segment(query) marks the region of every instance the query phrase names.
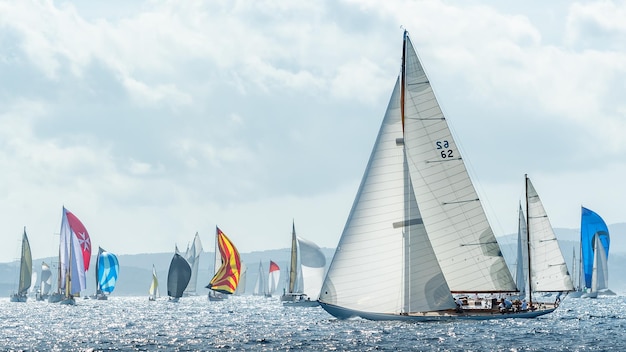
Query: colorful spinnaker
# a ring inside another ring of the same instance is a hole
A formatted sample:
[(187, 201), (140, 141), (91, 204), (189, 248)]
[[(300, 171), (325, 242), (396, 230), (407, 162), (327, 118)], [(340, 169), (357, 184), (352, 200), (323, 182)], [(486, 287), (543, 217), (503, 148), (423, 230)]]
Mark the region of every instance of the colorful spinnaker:
[(277, 289), (280, 277), (280, 269), (278, 265), (274, 262), (270, 260), (269, 271), (269, 278), (268, 282), (269, 288), (269, 292), (267, 293), (271, 294), (275, 293), (276, 289)]
[(116, 255), (99, 247), (98, 258), (97, 256), (96, 267), (97, 290), (96, 295), (99, 295), (113, 292), (118, 277), (119, 269), (119, 262)]
[(89, 234), (80, 220), (72, 213), (63, 207), (62, 221), (60, 235), (60, 291), (64, 293), (65, 303), (73, 303), (72, 297), (81, 291), (86, 289), (86, 273), (89, 268), (91, 255), (91, 243)]
[(221, 258), (221, 265), (209, 283), (206, 287), (214, 291), (227, 294), (233, 294), (235, 291), (238, 285), (241, 272), (241, 262), (239, 252), (227, 236), (216, 226), (217, 247), (218, 246)]

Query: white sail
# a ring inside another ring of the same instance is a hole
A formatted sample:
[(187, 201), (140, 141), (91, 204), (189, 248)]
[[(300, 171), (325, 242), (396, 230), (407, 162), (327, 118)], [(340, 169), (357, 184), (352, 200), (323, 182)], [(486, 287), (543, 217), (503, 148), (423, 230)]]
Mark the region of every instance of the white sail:
[[(407, 161), (408, 156), (404, 145), (400, 98), (401, 87), (399, 78), (396, 83), (366, 169), (332, 261), (327, 272), (320, 294), (321, 302), (353, 310), (370, 312), (393, 313), (445, 310), (456, 307), (427, 236), (417, 204), (408, 172)], [(374, 287), (384, 287), (383, 292)]]
[(319, 297), (320, 290), (323, 282), (326, 259), (323, 253), (316, 244), (303, 238), (297, 237), (300, 255), (300, 264), (303, 288), (302, 293), (306, 294), (310, 299), (315, 300)]
[(196, 295), (197, 278), (199, 266), (199, 262), (200, 256), (203, 250), (200, 238), (197, 232), (196, 232), (193, 243), (190, 248), (189, 246), (185, 254), (185, 258), (191, 266), (192, 272), (190, 281), (184, 293), (188, 295)]
[(254, 295), (264, 295), (268, 294), (268, 290), (267, 273), (264, 269), (262, 263), (263, 262), (259, 262), (259, 269), (253, 292)]
[(531, 289), (534, 292), (543, 292), (574, 291), (573, 284), (555, 234), (542, 203), (530, 179), (526, 177), (527, 198), (528, 236), (530, 245)]
[(527, 280), (528, 276), (528, 248), (527, 233), (526, 218), (520, 203), (518, 213), (518, 241), (517, 252), (516, 275), (516, 285), (519, 290), (519, 296), (524, 297), (528, 291), (528, 284)]
[(247, 271), (247, 267), (245, 263), (241, 262), (241, 272), (238, 285), (234, 293), (236, 295), (242, 295), (246, 293), (246, 289)]
[(457, 292), (489, 292), (516, 291), (516, 287), (471, 180), (453, 137), (427, 77), (421, 65), (410, 40), (406, 40), (406, 73), (404, 142), (407, 150), (407, 159), (416, 199), (431, 243), (450, 289)]
[(156, 298), (160, 297), (160, 293), (158, 287), (158, 279), (155, 267), (153, 264), (152, 275), (152, 279), (151, 284), (149, 290), (149, 295), (152, 300), (156, 299)]
[(599, 236), (595, 236), (594, 243), (594, 262), (592, 278), (592, 292), (595, 292), (609, 288), (608, 287), (608, 272), (607, 257), (605, 249), (602, 244)]

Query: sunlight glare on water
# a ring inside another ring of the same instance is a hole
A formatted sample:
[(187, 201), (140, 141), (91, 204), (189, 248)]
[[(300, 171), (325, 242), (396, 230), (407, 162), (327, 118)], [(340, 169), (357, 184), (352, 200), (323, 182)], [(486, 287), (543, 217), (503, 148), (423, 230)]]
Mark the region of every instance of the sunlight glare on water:
[(155, 350), (198, 351), (225, 350), (274, 351), (294, 350), (311, 351), (359, 351), (382, 350), (404, 351), (415, 350), (432, 351), (591, 351), (626, 350), (626, 298), (620, 296), (595, 299), (565, 299), (557, 311), (542, 318), (429, 323), (376, 322), (359, 319), (343, 321), (335, 319), (320, 308), (283, 308), (277, 298), (247, 296), (233, 297), (221, 302), (209, 302), (206, 296), (184, 297), (177, 303), (169, 303), (165, 297), (155, 302), (149, 302), (146, 297), (114, 297), (104, 301), (78, 299), (75, 307), (30, 300), (25, 303), (12, 303), (6, 298), (0, 299), (1, 350), (61, 351), (92, 350), (100, 351), (117, 350), (150, 351)]

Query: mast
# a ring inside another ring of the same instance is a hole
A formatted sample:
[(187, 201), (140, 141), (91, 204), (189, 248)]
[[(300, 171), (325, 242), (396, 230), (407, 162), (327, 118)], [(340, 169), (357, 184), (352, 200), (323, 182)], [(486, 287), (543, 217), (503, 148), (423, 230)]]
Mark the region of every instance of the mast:
[(292, 223), (292, 232), (291, 255), (290, 267), (289, 278), (289, 293), (294, 293), (295, 289), (297, 272), (297, 244), (295, 226), (295, 220)]
[(528, 192), (528, 178), (526, 173), (525, 178), (526, 202), (526, 231), (528, 258), (528, 274), (529, 290), (528, 294), (530, 307), (532, 307), (532, 293), (533, 289), (531, 273), (531, 256), (530, 233), (529, 211)]
[(406, 61), (405, 62), (406, 54), (406, 49), (407, 45), (406, 44), (408, 32), (406, 30), (404, 31), (403, 40), (402, 62), (401, 67), (401, 80), (400, 89), (401, 87), (400, 101), (401, 119), (403, 132), (404, 132), (405, 110), (405, 105), (404, 101), (405, 97), (405, 75), (406, 69), (405, 71)]

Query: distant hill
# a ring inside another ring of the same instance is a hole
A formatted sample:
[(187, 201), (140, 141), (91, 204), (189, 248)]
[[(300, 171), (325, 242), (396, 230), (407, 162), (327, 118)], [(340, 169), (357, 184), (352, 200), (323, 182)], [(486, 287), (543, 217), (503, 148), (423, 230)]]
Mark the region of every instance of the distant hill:
[[(166, 284), (168, 267), (174, 253), (147, 253), (145, 254), (123, 255), (118, 256), (120, 264), (120, 274), (113, 294), (117, 296), (147, 296), (152, 276), (152, 265), (156, 267), (161, 295), (166, 296), (167, 292)], [(251, 294), (259, 272), (259, 262), (263, 263), (264, 270), (269, 270), (269, 260), (275, 261), (279, 266), (281, 271), (281, 283), (278, 287), (283, 287), (283, 282), (287, 276), (287, 269), (290, 256), (290, 248), (241, 253), (242, 260), (247, 269), (246, 289), (245, 293)], [(8, 297), (17, 287), (17, 278), (19, 267), (18, 261), (9, 263), (0, 263), (0, 296)], [(209, 292), (205, 287), (213, 276), (214, 252), (203, 252), (200, 257), (199, 268), (196, 290), (198, 294), (205, 295)], [(92, 294), (95, 290), (95, 257), (92, 257), (92, 268), (88, 273), (87, 293)], [(36, 272), (40, 270), (42, 261), (52, 265), (55, 271), (57, 258), (42, 258), (33, 260), (33, 267)], [(322, 252), (326, 255), (329, 264), (335, 249), (327, 248), (322, 248)]]
[[(144, 253), (146, 254), (119, 255), (120, 267), (120, 275), (114, 294), (118, 296), (139, 296), (146, 295), (151, 281), (152, 264), (156, 267), (160, 283), (160, 291), (163, 296), (167, 294), (166, 286), (167, 272), (173, 253)], [(609, 287), (616, 292), (626, 292), (626, 279), (621, 272), (621, 268), (626, 267), (626, 223), (608, 225), (611, 236), (611, 244), (608, 263), (609, 269)], [(242, 253), (242, 259), (247, 267), (246, 293), (252, 293), (259, 269), (259, 262), (263, 263), (264, 269), (268, 271), (268, 264), (270, 259), (278, 264), (281, 270), (281, 288), (287, 275), (287, 270), (290, 252), (289, 248)], [(573, 254), (579, 246), (579, 230), (556, 228), (555, 232), (568, 267), (572, 271)], [(8, 297), (16, 288), (19, 263), (15, 261), (10, 263), (0, 263), (0, 296)], [(213, 271), (214, 252), (203, 252), (200, 257), (200, 266), (197, 283), (197, 293), (204, 295), (209, 292), (205, 287), (211, 279)], [(513, 273), (516, 262), (516, 253), (517, 233), (498, 237), (504, 256)], [(89, 274), (87, 293), (91, 294), (95, 289), (95, 274), (92, 267)], [(34, 270), (39, 271), (42, 261), (54, 264), (57, 258), (42, 258), (34, 260)], [(334, 253), (334, 248), (323, 248), (328, 265)], [(93, 257), (91, 263), (96, 263)]]

